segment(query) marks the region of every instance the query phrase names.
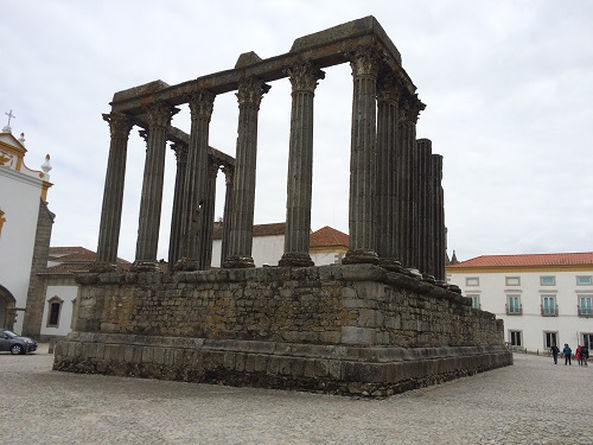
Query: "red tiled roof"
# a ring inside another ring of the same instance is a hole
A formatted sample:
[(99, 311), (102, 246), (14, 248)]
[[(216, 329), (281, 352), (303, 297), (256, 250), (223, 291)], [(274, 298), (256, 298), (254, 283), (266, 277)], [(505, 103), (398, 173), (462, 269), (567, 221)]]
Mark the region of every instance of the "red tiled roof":
[[(72, 272), (76, 272), (87, 271), (96, 258), (96, 253), (83, 247), (77, 246), (68, 246), (64, 247), (49, 247), (48, 261), (58, 263), (45, 269), (41, 274), (68, 274)], [(131, 264), (128, 261), (118, 258), (117, 263), (125, 269)]]
[(310, 248), (321, 247), (340, 246), (349, 247), (349, 236), (342, 232), (328, 226), (326, 226), (314, 232), (310, 236)]
[(593, 265), (593, 252), (578, 252), (576, 253), (560, 253), (538, 254), (500, 255), (485, 255), (474, 258), (449, 266), (450, 269), (473, 267), (498, 267), (553, 266)]
[[(284, 235), (285, 231), (286, 223), (282, 222), (283, 223), (279, 223), (259, 224), (253, 226), (253, 237), (268, 236), (273, 236)], [(213, 235), (213, 239), (222, 239), (222, 223), (216, 221), (214, 225)]]

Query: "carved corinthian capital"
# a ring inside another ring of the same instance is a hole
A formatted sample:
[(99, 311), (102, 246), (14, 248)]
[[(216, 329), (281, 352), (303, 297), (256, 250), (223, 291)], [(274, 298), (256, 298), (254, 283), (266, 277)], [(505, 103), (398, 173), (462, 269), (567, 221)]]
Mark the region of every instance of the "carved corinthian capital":
[(403, 101), (403, 108), (400, 104), (401, 120), (405, 122), (416, 124), (419, 116), (420, 111), (424, 110), (427, 106), (419, 100), (419, 99), (416, 93), (415, 95), (406, 97)]
[(213, 105), (216, 95), (207, 90), (203, 90), (187, 96), (187, 101), (189, 105), (192, 119), (197, 119), (201, 118), (209, 121), (213, 110)]
[(170, 148), (174, 151), (176, 158), (177, 164), (185, 164), (187, 160), (187, 144), (181, 143), (172, 143)]
[(159, 102), (149, 106), (146, 111), (148, 120), (149, 128), (167, 128), (170, 124), (172, 116), (178, 112), (179, 112), (179, 109), (172, 106), (163, 102)]
[(255, 106), (258, 110), (263, 96), (263, 95), (269, 91), (271, 87), (258, 79), (250, 78), (238, 84), (240, 85), (236, 94), (240, 106)]
[(402, 87), (394, 73), (390, 73), (379, 77), (377, 84), (377, 100), (380, 102), (397, 102), (400, 98), (402, 94)]
[(380, 59), (380, 54), (375, 48), (364, 48), (353, 52), (350, 56), (350, 63), (352, 71), (352, 75), (355, 77), (364, 76), (370, 76), (375, 77), (378, 75)]
[(103, 114), (103, 119), (109, 124), (111, 136), (114, 137), (122, 137), (127, 138), (131, 129), (134, 125), (132, 120), (129, 116), (124, 113), (118, 112), (112, 112), (109, 114)]
[(325, 78), (325, 72), (315, 67), (309, 61), (304, 63), (289, 67), (284, 70), (289, 77), (292, 87), (292, 91), (295, 92), (301, 91), (314, 92), (319, 80)]

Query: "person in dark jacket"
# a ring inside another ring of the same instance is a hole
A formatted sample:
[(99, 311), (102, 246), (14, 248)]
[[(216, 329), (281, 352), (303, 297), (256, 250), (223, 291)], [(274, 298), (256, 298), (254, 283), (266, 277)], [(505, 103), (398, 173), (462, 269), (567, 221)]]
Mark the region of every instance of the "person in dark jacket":
[(582, 358), (583, 364), (584, 366), (588, 366), (589, 350), (588, 346), (587, 345), (583, 345), (581, 352), (582, 354)]
[(565, 365), (571, 365), (571, 359), (572, 351), (568, 344), (565, 344), (562, 353), (565, 359)]
[(553, 356), (554, 364), (557, 365), (558, 359), (558, 355), (560, 351), (556, 344), (552, 344), (554, 345), (550, 348), (550, 350)]

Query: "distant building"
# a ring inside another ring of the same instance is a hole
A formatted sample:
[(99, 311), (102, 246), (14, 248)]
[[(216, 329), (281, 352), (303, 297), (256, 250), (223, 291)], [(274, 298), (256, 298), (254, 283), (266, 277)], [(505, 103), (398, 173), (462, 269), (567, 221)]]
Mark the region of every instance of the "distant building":
[[(259, 224), (253, 226), (253, 240), (252, 255), (256, 268), (264, 265), (277, 266), (284, 252), (284, 236), (286, 224), (282, 223)], [(340, 263), (348, 248), (348, 235), (330, 227), (326, 226), (310, 234), (310, 257), (316, 265), (322, 265)], [(218, 221), (214, 227), (213, 242), (212, 267), (221, 267), (222, 224)]]
[[(78, 285), (75, 280), (75, 274), (88, 271), (96, 259), (96, 253), (80, 246), (71, 247), (50, 247), (46, 268), (37, 274), (43, 290), (43, 304), (40, 331), (36, 336), (42, 340), (66, 335), (72, 330), (72, 319), (76, 316), (77, 305)], [(118, 258), (118, 265), (123, 269), (129, 268), (130, 263)]]
[(474, 307), (494, 313), (497, 317), (504, 320), (506, 341), (513, 346), (531, 351), (547, 350), (555, 343), (560, 346), (567, 342), (574, 350), (576, 344), (587, 344), (590, 349), (593, 345), (593, 252), (565, 253), (510, 255), (485, 255), (447, 266), (447, 278), (450, 283), (458, 285), (466, 296), (472, 298)]
[(24, 134), (18, 139), (13, 136), (9, 125), (5, 125), (0, 134), (0, 328), (6, 328), (29, 335), (38, 334), (41, 321), (42, 296), (36, 274), (46, 267), (46, 262), (54, 216), (47, 207), (47, 192), (52, 185), (49, 181), (49, 172), (51, 168), (48, 154), (40, 171), (30, 169), (25, 164), (26, 152)]

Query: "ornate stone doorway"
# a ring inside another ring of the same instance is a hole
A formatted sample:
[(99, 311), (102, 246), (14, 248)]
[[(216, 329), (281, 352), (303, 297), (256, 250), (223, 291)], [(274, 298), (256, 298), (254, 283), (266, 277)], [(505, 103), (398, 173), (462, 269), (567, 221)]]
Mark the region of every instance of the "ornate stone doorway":
[(12, 330), (14, 325), (16, 312), (15, 309), (15, 300), (13, 296), (7, 289), (0, 285), (0, 328)]

